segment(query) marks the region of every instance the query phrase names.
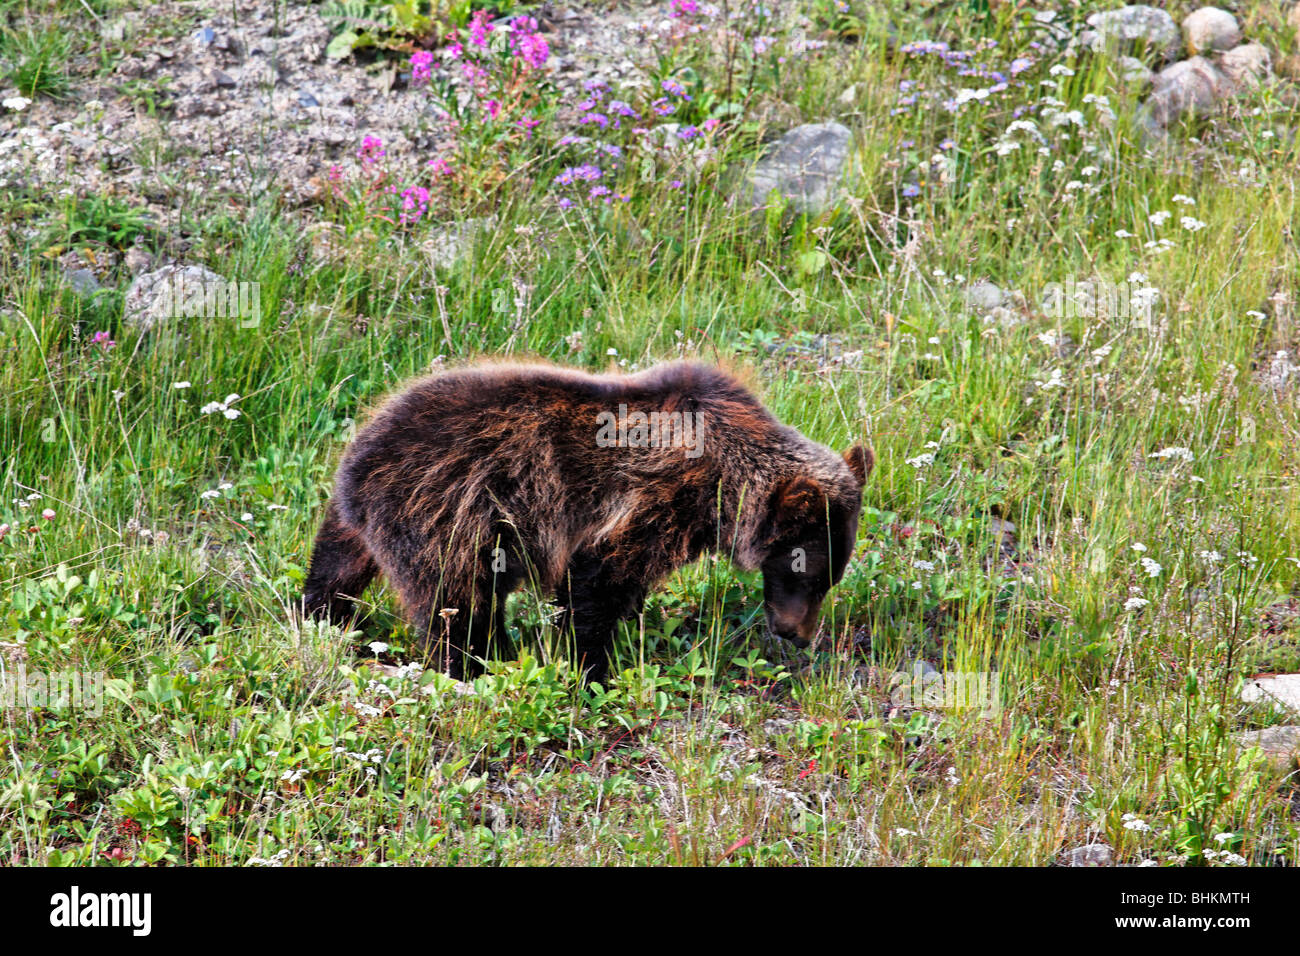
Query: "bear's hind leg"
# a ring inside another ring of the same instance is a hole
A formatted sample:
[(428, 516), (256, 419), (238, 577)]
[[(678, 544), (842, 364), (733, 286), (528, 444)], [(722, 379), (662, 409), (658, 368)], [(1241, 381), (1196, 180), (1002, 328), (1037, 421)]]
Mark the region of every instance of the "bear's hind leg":
[(510, 638), (505, 615), (506, 597), (520, 584), (520, 576), (500, 574), (476, 583), (473, 601), (453, 600), (447, 595), (443, 596), (437, 608), (424, 607), (417, 616), (424, 625), (423, 644), (431, 665), (445, 671), (457, 679), (472, 678), (483, 673), (485, 661), (490, 658), (504, 658), (514, 655), (514, 645)]
[(340, 518), (335, 504), (331, 501), (327, 508), (325, 518), (315, 540), (307, 579), (304, 586), (303, 605), (307, 615), (318, 618), (326, 618), (332, 623), (342, 626), (348, 623), (356, 612), (355, 598), (359, 597), (378, 571), (375, 561), (358, 532), (346, 526)]
[(457, 600), (446, 594), (436, 607), (426, 605), (414, 615), (421, 627), (421, 643), (424, 653), (426, 666), (441, 670), (458, 680), (471, 679), (483, 673), (483, 660), (486, 655), (492, 609), (491, 602)]

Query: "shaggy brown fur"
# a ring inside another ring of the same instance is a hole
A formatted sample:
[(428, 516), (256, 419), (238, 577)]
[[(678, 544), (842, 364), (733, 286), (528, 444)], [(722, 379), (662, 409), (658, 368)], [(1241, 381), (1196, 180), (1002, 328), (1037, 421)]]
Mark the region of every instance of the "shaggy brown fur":
[[(457, 675), (477, 669), (493, 637), (504, 639), (504, 598), (527, 579), (563, 606), (562, 628), (575, 639), (579, 660), (592, 679), (602, 677), (616, 622), (638, 614), (649, 589), (670, 572), (712, 550), (726, 555), (744, 569), (762, 568), (768, 624), (775, 633), (804, 644), (815, 635), (822, 598), (843, 573), (854, 544), (863, 485), (874, 461), (869, 450), (857, 445), (841, 457), (779, 422), (731, 375), (707, 365), (680, 361), (631, 375), (598, 375), (540, 364), (471, 366), (419, 379), (381, 406), (345, 454), (316, 544), (303, 600), (308, 611), (343, 623), (351, 604), (378, 571), (395, 587), (438, 663)], [(659, 429), (642, 429), (636, 413), (681, 414)]]

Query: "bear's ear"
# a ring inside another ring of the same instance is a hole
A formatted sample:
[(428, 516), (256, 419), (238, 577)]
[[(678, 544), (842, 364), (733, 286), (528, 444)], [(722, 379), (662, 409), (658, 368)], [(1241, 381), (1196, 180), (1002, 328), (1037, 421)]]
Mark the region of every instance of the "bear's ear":
[(770, 496), (768, 512), (763, 529), (763, 538), (773, 542), (789, 529), (814, 522), (819, 518), (825, 520), (826, 498), (821, 485), (814, 479), (805, 475), (797, 475), (778, 484)]
[(860, 444), (855, 444), (843, 453), (843, 458), (860, 487), (864, 486), (867, 478), (874, 466), (874, 454), (871, 449)]

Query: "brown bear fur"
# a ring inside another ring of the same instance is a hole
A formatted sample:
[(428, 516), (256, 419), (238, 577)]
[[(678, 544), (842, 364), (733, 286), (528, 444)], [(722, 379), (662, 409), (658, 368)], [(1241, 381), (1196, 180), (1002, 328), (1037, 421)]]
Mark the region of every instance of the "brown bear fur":
[[(436, 663), (457, 675), (477, 671), (494, 637), (504, 647), (504, 599), (527, 580), (564, 607), (560, 626), (575, 642), (579, 663), (593, 680), (603, 677), (616, 623), (639, 614), (648, 590), (673, 570), (710, 551), (726, 555), (745, 570), (762, 569), (768, 625), (776, 633), (803, 645), (815, 636), (822, 597), (843, 573), (854, 546), (863, 485), (874, 461), (870, 450), (856, 445), (841, 457), (777, 421), (735, 377), (709, 365), (678, 361), (631, 375), (599, 374), (540, 364), (475, 364), (418, 379), (382, 404), (345, 453), (313, 552), (304, 599), (306, 610), (343, 624), (366, 584), (379, 572), (394, 586)], [(636, 412), (690, 413), (697, 430), (638, 430)], [(611, 427), (625, 405), (624, 432)]]

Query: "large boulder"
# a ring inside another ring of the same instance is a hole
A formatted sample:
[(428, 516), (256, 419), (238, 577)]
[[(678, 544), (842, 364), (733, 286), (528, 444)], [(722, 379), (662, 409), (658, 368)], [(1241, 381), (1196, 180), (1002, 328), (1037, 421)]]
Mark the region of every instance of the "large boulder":
[(1220, 69), (1238, 91), (1248, 89), (1272, 77), (1272, 62), (1269, 50), (1261, 44), (1253, 42), (1238, 46), (1223, 53), (1218, 60)]
[(1137, 56), (1148, 63), (1166, 63), (1176, 58), (1182, 46), (1182, 34), (1172, 17), (1166, 11), (1147, 5), (1129, 5), (1119, 9), (1092, 14), (1086, 21), (1090, 29), (1081, 32), (1079, 39), (1083, 47), (1097, 53)]
[(1243, 749), (1258, 748), (1264, 761), (1280, 771), (1290, 771), (1296, 766), (1297, 758), (1300, 754), (1300, 726), (1288, 725), (1270, 727), (1259, 730), (1243, 731), (1234, 735), (1237, 742)]
[(1260, 702), (1268, 704), (1300, 714), (1300, 674), (1284, 674), (1264, 677), (1256, 677), (1246, 682), (1241, 693), (1242, 700), (1248, 702)]
[(1187, 51), (1191, 56), (1232, 49), (1240, 43), (1242, 35), (1236, 19), (1231, 13), (1216, 7), (1203, 7), (1189, 14), (1182, 22), (1182, 34)]
[(1196, 56), (1169, 66), (1156, 74), (1153, 80), (1153, 91), (1139, 112), (1139, 119), (1143, 126), (1149, 129), (1152, 122), (1161, 130), (1181, 119), (1207, 115), (1223, 98), (1233, 93), (1233, 83), (1208, 58)]

